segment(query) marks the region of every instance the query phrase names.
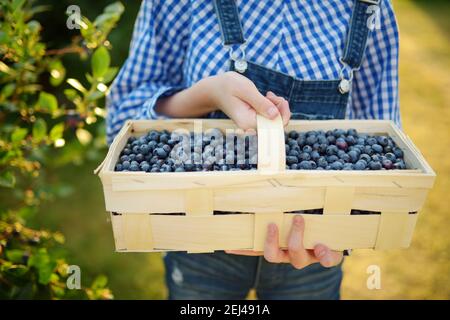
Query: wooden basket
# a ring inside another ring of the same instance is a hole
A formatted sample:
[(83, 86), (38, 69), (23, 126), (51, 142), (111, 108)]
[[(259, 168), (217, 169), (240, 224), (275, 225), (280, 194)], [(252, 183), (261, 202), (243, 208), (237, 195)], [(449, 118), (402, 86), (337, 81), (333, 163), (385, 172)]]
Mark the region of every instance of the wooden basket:
[[(157, 130), (183, 128), (191, 131), (200, 124), (204, 130), (211, 128), (227, 129), (236, 127), (231, 120), (185, 119), (128, 121), (114, 140), (104, 161), (96, 170), (102, 181), (107, 212), (110, 210), (116, 250), (122, 252), (182, 251), (197, 252), (238, 249), (262, 250), (268, 224), (272, 222), (277, 224), (280, 229), (280, 246), (286, 248), (286, 240), (295, 211), (323, 208), (323, 214), (302, 214), (306, 224), (304, 242), (305, 248), (313, 248), (316, 243), (322, 243), (335, 250), (365, 248), (384, 249), (409, 247), (418, 214), (434, 182), (435, 174), (411, 140), (390, 121), (382, 120), (345, 120), (313, 121), (291, 120), (287, 131), (294, 129), (298, 131), (343, 129), (356, 128), (358, 132), (372, 134), (388, 134), (403, 151), (408, 170), (346, 171), (285, 170), (285, 142), (281, 119), (270, 121), (258, 116), (258, 169), (249, 171), (174, 172), (162, 173), (128, 172), (114, 172), (114, 167), (123, 148), (131, 135), (139, 136), (153, 129)], [(378, 214), (350, 215), (352, 209), (378, 212)], [(226, 211), (230, 214), (213, 214), (219, 211)]]

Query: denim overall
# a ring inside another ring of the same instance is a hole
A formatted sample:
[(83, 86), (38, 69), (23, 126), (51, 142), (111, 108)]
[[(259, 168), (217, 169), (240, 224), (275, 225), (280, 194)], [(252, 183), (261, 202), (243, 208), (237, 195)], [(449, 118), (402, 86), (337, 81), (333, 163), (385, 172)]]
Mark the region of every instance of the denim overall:
[[(331, 268), (325, 268), (317, 263), (298, 271), (289, 264), (272, 264), (260, 257), (229, 255), (223, 252), (208, 254), (171, 253), (165, 255), (166, 277), (170, 299), (244, 299), (251, 288), (255, 289), (259, 299), (339, 299), (342, 276), (341, 265)], [(265, 67), (246, 60), (245, 51), (246, 41), (245, 41), (237, 7), (234, 0), (215, 0), (214, 4), (220, 27), (223, 43), (230, 51), (230, 70), (238, 72), (252, 80), (263, 96), (270, 90), (288, 101), (293, 119), (312, 119), (316, 120), (341, 119), (345, 117), (353, 74), (361, 65), (370, 30), (367, 23), (370, 13), (367, 6), (380, 4), (378, 0), (355, 0), (346, 43), (341, 59), (342, 67), (339, 79), (329, 80), (303, 80)], [(222, 111), (216, 111), (209, 116), (213, 118), (228, 118)]]

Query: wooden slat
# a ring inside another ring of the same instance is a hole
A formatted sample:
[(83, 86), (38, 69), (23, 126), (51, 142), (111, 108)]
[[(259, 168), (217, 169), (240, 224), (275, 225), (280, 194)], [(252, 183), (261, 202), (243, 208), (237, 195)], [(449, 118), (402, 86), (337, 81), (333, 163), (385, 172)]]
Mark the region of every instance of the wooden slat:
[(279, 115), (274, 120), (270, 120), (261, 115), (257, 115), (258, 152), (258, 171), (261, 173), (277, 173), (285, 170), (286, 163), (285, 156), (285, 146), (283, 126), (281, 115)]
[(264, 251), (265, 240), (267, 235), (267, 231), (269, 224), (273, 223), (277, 225), (279, 231), (282, 232), (284, 215), (283, 212), (269, 212), (271, 213), (263, 212), (255, 212), (254, 230), (254, 234), (253, 251)]
[(122, 214), (123, 230), (125, 242), (126, 249), (133, 251), (144, 250), (150, 248), (154, 249), (152, 231), (150, 215), (146, 214)]
[(407, 230), (409, 216), (407, 212), (403, 213), (393, 212), (382, 212), (380, 216), (376, 242), (375, 245), (375, 250), (380, 250), (396, 248), (402, 247), (405, 237), (405, 233)]
[(350, 214), (352, 208), (355, 190), (355, 187), (326, 187), (326, 193), (325, 197), (323, 214)]

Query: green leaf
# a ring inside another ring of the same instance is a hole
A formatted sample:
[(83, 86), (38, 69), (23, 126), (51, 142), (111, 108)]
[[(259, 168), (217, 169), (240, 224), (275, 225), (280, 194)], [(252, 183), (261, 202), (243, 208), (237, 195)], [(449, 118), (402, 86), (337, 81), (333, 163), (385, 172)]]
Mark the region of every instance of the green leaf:
[(100, 78), (104, 76), (108, 70), (108, 69), (110, 65), (110, 56), (108, 50), (103, 46), (102, 46), (95, 50), (95, 51), (93, 55), (92, 56), (91, 63), (92, 67), (93, 75), (96, 78)]
[(11, 136), (11, 140), (13, 143), (17, 143), (21, 141), (25, 138), (28, 133), (28, 129), (26, 128), (22, 128), (18, 127), (12, 132)]
[(33, 127), (32, 132), (34, 139), (35, 139), (39, 142), (43, 140), (45, 137), (47, 133), (47, 125), (45, 121), (43, 119), (39, 118), (38, 118), (34, 124)]
[(45, 248), (41, 248), (34, 254), (30, 257), (28, 261), (28, 266), (37, 268), (39, 283), (47, 286), (51, 278), (53, 271), (56, 266), (56, 262), (52, 261)]
[(64, 95), (65, 95), (67, 99), (72, 100), (72, 101), (79, 97), (77, 91), (73, 89), (65, 89), (64, 91)]
[(6, 250), (6, 256), (8, 260), (16, 264), (22, 264), (23, 262), (24, 251), (22, 250), (16, 249)]
[(37, 105), (38, 103), (38, 105), (41, 109), (49, 111), (50, 113), (54, 113), (58, 108), (58, 103), (56, 97), (52, 94), (41, 91), (39, 97)]
[(7, 98), (13, 94), (16, 87), (15, 83), (8, 83), (10, 84), (5, 85), (1, 91), (1, 95), (0, 93), (2, 99), (6, 99)]
[(108, 83), (113, 80), (116, 75), (118, 71), (118, 68), (116, 67), (110, 67), (106, 73), (105, 73), (103, 77), (103, 81), (105, 84)]
[(57, 124), (50, 130), (50, 134), (49, 135), (51, 140), (54, 141), (58, 140), (58, 139), (62, 138), (64, 130), (64, 123), (62, 122)]
[(49, 64), (50, 80), (51, 85), (56, 86), (60, 85), (64, 79), (66, 74), (66, 71), (61, 61), (59, 60), (54, 60)]
[(100, 289), (106, 287), (108, 281), (107, 277), (103, 275), (98, 275), (93, 282), (91, 287), (94, 289)]
[(69, 78), (68, 80), (67, 78), (67, 83), (73, 87), (74, 88), (78, 90), (83, 93), (87, 91), (78, 80), (73, 78)]
[(14, 188), (16, 181), (16, 179), (14, 175), (11, 171), (5, 171), (1, 173), (0, 174), (0, 187), (10, 188)]
[(11, 9), (12, 7), (13, 11), (17, 11), (17, 10), (21, 9), (25, 2), (25, 0), (14, 0), (11, 5)]

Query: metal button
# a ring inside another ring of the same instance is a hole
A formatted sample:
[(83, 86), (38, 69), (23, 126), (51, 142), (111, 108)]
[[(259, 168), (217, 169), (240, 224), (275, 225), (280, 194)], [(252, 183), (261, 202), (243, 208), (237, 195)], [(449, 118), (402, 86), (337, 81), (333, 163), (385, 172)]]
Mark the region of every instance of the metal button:
[(339, 89), (340, 93), (344, 94), (349, 92), (350, 90), (350, 86), (351, 82), (350, 81), (346, 79), (342, 79), (339, 84)]
[(237, 72), (241, 73), (245, 72), (248, 66), (247, 62), (245, 60), (239, 59), (234, 62), (234, 66)]

